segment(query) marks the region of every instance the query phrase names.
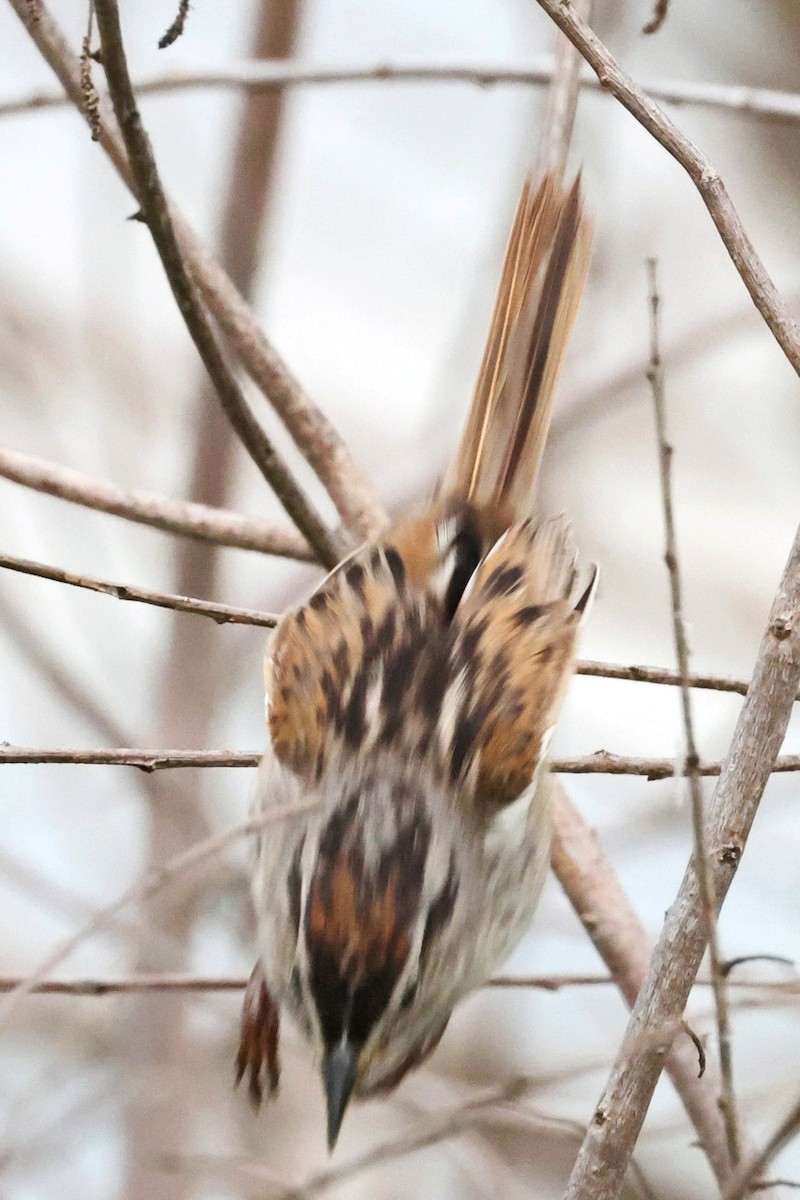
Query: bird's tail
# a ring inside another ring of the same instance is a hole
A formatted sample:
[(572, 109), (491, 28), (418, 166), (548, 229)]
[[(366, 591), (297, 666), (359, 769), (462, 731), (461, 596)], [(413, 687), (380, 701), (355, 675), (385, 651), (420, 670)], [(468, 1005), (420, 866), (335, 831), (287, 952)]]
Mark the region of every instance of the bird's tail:
[(530, 179), (526, 180), (510, 234), (488, 338), (469, 415), (455, 461), (444, 483), (443, 492), (479, 506), (499, 506), (511, 522), (528, 516), (551, 417), (553, 394), (584, 285), (590, 253), (591, 226), (583, 211), (579, 177), (567, 192), (555, 177), (549, 174), (535, 190)]

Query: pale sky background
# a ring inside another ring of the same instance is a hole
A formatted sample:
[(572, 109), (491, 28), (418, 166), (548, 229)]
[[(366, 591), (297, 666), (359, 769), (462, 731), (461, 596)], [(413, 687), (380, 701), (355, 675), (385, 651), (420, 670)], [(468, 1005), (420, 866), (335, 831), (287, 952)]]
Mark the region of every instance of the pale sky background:
[[(694, 667), (747, 677), (800, 513), (798, 381), (756, 313), (694, 188), (669, 156), (612, 100), (592, 93), (581, 97), (571, 163), (582, 168), (597, 231), (592, 271), (564, 377), (542, 495), (544, 509), (571, 513), (584, 556), (602, 564), (602, 590), (582, 645), (585, 658), (674, 665), (647, 360), (646, 256), (659, 256), (677, 521)], [(256, 307), (270, 338), (367, 466), (390, 507), (425, 498), (454, 446), (480, 355), (510, 215), (539, 132), (541, 89), (383, 84), (296, 90), (286, 108), (274, 210), (264, 242)], [(72, 109), (0, 117), (0, 442), (132, 487), (184, 496), (198, 366), (144, 225), (126, 220), (135, 207)], [(254, 1156), (287, 1185), (326, 1166), (320, 1088), (299, 1039), (287, 1034), (281, 1099), (257, 1119), (230, 1089), (239, 997), (213, 996), (188, 1001), (182, 1072), (130, 1072), (133, 1006), (126, 998), (29, 1001), (0, 1036), (0, 1197), (133, 1198), (129, 1104), (154, 1095), (185, 1118), (183, 1154), (206, 1155), (164, 1173), (160, 1195), (218, 1199), (251, 1195), (225, 1163)], [(625, 1026), (624, 1006), (611, 988), (556, 993), (482, 993), (463, 1003), (431, 1065), (406, 1081), (391, 1101), (354, 1108), (346, 1121), (335, 1164), (414, 1126), (415, 1107), (437, 1114), (523, 1071), (545, 1080), (513, 1114), (498, 1112), (477, 1131), (368, 1171), (327, 1193), (336, 1197), (559, 1197), (576, 1144), (531, 1123), (531, 1112), (586, 1122)], [(21, 974), (138, 876), (153, 851), (140, 777), (128, 768), (3, 767), (0, 782), (0, 974)], [(20, 620), (138, 745), (171, 740), (155, 721), (169, 614), (3, 573), (0, 600), (17, 621), (0, 632), (0, 740), (31, 746), (104, 745), (97, 728), (54, 691), (19, 643)], [(554, 31), (533, 0), (306, 0), (297, 57), (315, 64), (439, 61), (517, 62), (552, 50)], [(634, 77), (700, 79), (797, 89), (800, 11), (790, 0), (726, 0), (725, 8), (674, 3), (663, 31), (643, 39), (648, 2), (597, 0), (596, 27)], [(766, 265), (786, 296), (800, 296), (797, 190), (800, 126), (681, 107), (670, 110), (717, 166)], [(689, 804), (677, 783), (578, 776), (567, 781), (654, 938), (679, 884), (691, 845)], [(173, 538), (60, 502), (0, 480), (0, 542), (5, 552), (145, 587), (173, 589)], [(798, 779), (786, 774), (771, 782), (719, 927), (724, 954), (775, 953), (800, 961)], [(203, 237), (214, 243), (239, 105), (234, 92), (207, 90), (143, 98), (142, 108), (168, 188)], [(552, 751), (675, 755), (681, 747), (678, 695), (669, 688), (576, 679)], [(133, 73), (233, 62), (245, 56), (255, 4), (194, 2), (184, 37), (164, 53), (155, 44), (174, 14), (173, 0), (121, 4)], [(734, 1010), (736, 1081), (753, 1134), (768, 1134), (797, 1095), (800, 1030), (794, 1008)], [(207, 747), (262, 747), (261, 631), (207, 624), (201, 636), (222, 646), (223, 692)], [(710, 1175), (671, 1087), (660, 1085), (636, 1156), (659, 1197), (714, 1196)], [(209, 891), (182, 970), (247, 973), (254, 960), (241, 850)], [(536, 924), (509, 969), (542, 972), (597, 971), (599, 961), (554, 881), (549, 882)], [(271, 559), (225, 549), (216, 600), (275, 610), (304, 591), (314, 575)], [(10, 7), (0, 6), (0, 102), (53, 81)], [(133, 971), (135, 934), (93, 937), (61, 968), (65, 978)], [(206, 821), (220, 830), (246, 813), (249, 772), (216, 771), (203, 778)], [(703, 758), (724, 754), (740, 704), (735, 697), (696, 693), (697, 735)], [(278, 506), (245, 455), (239, 454), (234, 503), (247, 513), (278, 516)], [(85, 3), (56, 0), (51, 7), (78, 51), (86, 20)], [(691, 1006), (695, 1028), (713, 1035), (709, 995), (698, 990)], [(800, 1143), (781, 1156), (779, 1174), (800, 1179)], [(792, 976), (786, 968), (753, 965), (753, 978)], [(598, 397), (593, 416), (569, 421), (588, 397)], [(800, 753), (800, 728), (794, 720), (784, 750)], [(254, 408), (274, 427), (262, 399), (251, 390)], [(279, 1194), (274, 1178), (252, 1194)]]

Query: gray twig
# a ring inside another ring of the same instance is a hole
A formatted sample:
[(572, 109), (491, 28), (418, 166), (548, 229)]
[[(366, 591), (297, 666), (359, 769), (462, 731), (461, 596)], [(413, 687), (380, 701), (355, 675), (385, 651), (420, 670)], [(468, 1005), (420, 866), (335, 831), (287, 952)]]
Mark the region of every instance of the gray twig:
[(666, 540), (665, 559), (669, 576), (674, 637), (680, 677), (681, 706), (686, 746), (685, 772), (689, 781), (696, 868), (707, 933), (717, 1026), (720, 1064), (721, 1093), (719, 1102), (725, 1125), (731, 1163), (734, 1167), (740, 1159), (740, 1137), (734, 1091), (730, 1026), (725, 983), (717, 932), (716, 903), (708, 861), (702, 784), (698, 770), (699, 761), (693, 722), (689, 667), (689, 649), (683, 612), (682, 585), (674, 517), (671, 471), (673, 449), (667, 437), (664, 378), (660, 350), (660, 298), (656, 259), (647, 259), (651, 329), (650, 360), (647, 375), (652, 391), (658, 447), (659, 471)]

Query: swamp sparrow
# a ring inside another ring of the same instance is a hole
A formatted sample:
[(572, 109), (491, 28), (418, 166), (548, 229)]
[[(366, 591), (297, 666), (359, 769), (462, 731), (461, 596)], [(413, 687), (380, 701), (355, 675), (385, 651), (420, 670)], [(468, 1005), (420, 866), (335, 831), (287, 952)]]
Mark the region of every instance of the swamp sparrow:
[(261, 954), (244, 1001), (236, 1080), (246, 1075), (254, 1102), (278, 1086), (278, 1009), (288, 1009), (321, 1062), (332, 1149), (349, 1099), (391, 1089), (437, 1046), (456, 1002), (487, 979), (519, 941), (531, 921), (548, 865), (550, 833), (546, 748), (574, 662), (576, 637), (597, 579), (577, 594), (575, 559), (565, 519), (531, 520), (532, 495), (550, 421), (553, 391), (583, 286), (591, 239), (577, 181), (568, 192), (549, 176), (535, 190), (527, 180), (516, 212), (476, 391), (456, 459), (433, 502), (348, 558), (327, 577), (304, 605), (284, 615), (270, 641), (265, 666), (269, 745), (260, 769), (256, 805), (263, 810), (311, 799), (317, 807), (265, 829), (258, 841), (253, 887)]

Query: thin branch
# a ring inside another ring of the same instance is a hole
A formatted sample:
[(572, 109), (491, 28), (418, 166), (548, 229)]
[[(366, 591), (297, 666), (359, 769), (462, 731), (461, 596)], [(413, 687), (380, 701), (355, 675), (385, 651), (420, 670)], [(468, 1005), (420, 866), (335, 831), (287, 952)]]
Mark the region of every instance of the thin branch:
[[(481, 88), (500, 86), (547, 86), (555, 74), (553, 56), (536, 56), (518, 64), (457, 61), (348, 64), (330, 67), (277, 60), (226, 64), (202, 68), (177, 68), (140, 75), (134, 83), (137, 95), (158, 97), (185, 90), (235, 89), (259, 92), (309, 86), (428, 84), (477, 86)], [(697, 81), (648, 78), (641, 83), (642, 90), (655, 99), (676, 105), (708, 108), (730, 114), (777, 120), (800, 121), (800, 94), (773, 89)], [(40, 88), (0, 102), (0, 118), (69, 105), (73, 101), (60, 89)], [(602, 94), (604, 89), (598, 79), (586, 70), (581, 72), (578, 83), (582, 89)]]
[[(725, 1193), (725, 1200), (743, 1200), (754, 1190), (760, 1191), (773, 1186), (786, 1186), (786, 1181), (760, 1182), (760, 1178), (768, 1165), (775, 1157), (800, 1131), (800, 1100), (798, 1100), (765, 1144), (762, 1150), (750, 1157), (736, 1174), (730, 1186)], [(799, 1185), (790, 1183), (788, 1187), (796, 1187)]]
[[(297, 446), (324, 485), (348, 529), (360, 538), (377, 534), (386, 524), (386, 516), (374, 486), (327, 417), (318, 409), (261, 330), (253, 312), (221, 267), (214, 261), (176, 207), (170, 206), (171, 219), (184, 257), (210, 311), (244, 368), (267, 398)], [(81, 112), (80, 63), (43, 1), (39, 0), (39, 19), (32, 21), (25, 0), (9, 0), (40, 52), (59, 79), (71, 102)], [(101, 98), (100, 144), (125, 184), (137, 195), (125, 148), (115, 129), (114, 115)]]
[(660, 298), (658, 286), (657, 260), (650, 258), (647, 262), (651, 329), (650, 362), (647, 374), (652, 391), (658, 447), (659, 469), (665, 531), (665, 561), (669, 574), (674, 638), (681, 681), (681, 703), (686, 749), (685, 770), (689, 780), (696, 869), (708, 943), (717, 1025), (721, 1082), (720, 1107), (724, 1120), (731, 1164), (734, 1168), (741, 1157), (740, 1148), (741, 1142), (734, 1090), (730, 1024), (716, 920), (716, 900), (708, 861), (702, 784), (697, 768), (700, 761), (695, 738), (689, 677), (689, 649), (683, 612), (682, 585), (673, 507), (671, 470), (673, 449), (667, 439), (665, 386), (660, 351)]
[[(122, 600), (139, 602), (207, 617), (219, 624), (238, 624), (273, 628), (280, 616), (240, 607), (214, 603), (190, 597), (152, 591), (68, 571), (45, 564), (0, 553), (0, 567), (108, 595)], [(681, 686), (680, 673), (667, 668), (609, 663), (593, 660), (578, 660), (575, 673), (582, 676), (669, 686)], [(700, 674), (689, 674), (689, 687), (746, 696), (748, 685), (746, 681), (724, 676)]]
[[(628, 1006), (632, 1008), (646, 973), (650, 947), (649, 938), (604, 852), (595, 832), (583, 819), (560, 784), (553, 782), (554, 836), (551, 853), (551, 864), (556, 877)], [(700, 1144), (721, 1187), (731, 1177), (724, 1125), (717, 1106), (716, 1074), (709, 1069), (701, 1080), (698, 1076), (696, 1052), (689, 1039), (680, 1038), (673, 1046), (666, 1060), (666, 1069), (696, 1131)]]
[(102, 512), (117, 516), (161, 530), (216, 544), (308, 561), (314, 560), (314, 554), (308, 543), (290, 527), (281, 528), (268, 522), (200, 504), (168, 498), (140, 490), (124, 490), (108, 482), (34, 456), (0, 448), (0, 476), (26, 487)]
[(85, 941), (110, 923), (122, 909), (130, 904), (143, 902), (177, 878), (186, 874), (242, 838), (258, 833), (272, 824), (304, 814), (317, 806), (317, 800), (306, 800), (259, 813), (249, 820), (194, 844), (159, 865), (150, 867), (111, 904), (101, 909), (75, 933), (65, 940), (9, 992), (0, 1006), (0, 1033), (6, 1028), (19, 1002), (40, 984)]
[[(256, 752), (220, 750), (191, 750), (115, 748), (87, 750), (35, 748), (0, 743), (0, 764), (45, 764), (131, 766), (147, 772), (169, 769), (196, 768), (247, 768), (259, 765), (261, 754)], [(670, 758), (642, 758), (612, 754), (607, 751), (598, 751), (591, 755), (551, 760), (550, 767), (553, 773), (576, 775), (619, 775), (643, 777), (651, 781), (670, 779), (681, 774), (680, 765)], [(800, 771), (800, 754), (776, 757), (770, 773), (791, 773)], [(718, 761), (698, 763), (697, 771), (701, 776), (719, 776), (724, 764)]]
[(178, 10), (174, 19), (169, 27), (161, 37), (158, 42), (159, 49), (165, 49), (172, 45), (177, 39), (183, 35), (189, 11), (190, 4), (189, 0), (179, 0)]
[(203, 306), (176, 236), (150, 142), (142, 123), (131, 84), (123, 43), (116, 0), (94, 0), (102, 47), (104, 69), (118, 122), (128, 152), (130, 168), (139, 202), (181, 314), (214, 385), (223, 408), (249, 454), (273, 489), (286, 511), (326, 565), (335, 566), (345, 549), (342, 543), (328, 529), (257, 421), (227, 362), (221, 345)]
[[(131, 992), (220, 992), (245, 990), (250, 976), (224, 976), (160, 973), (153, 972), (114, 978), (44, 979), (31, 989), (32, 994), (101, 997)], [(553, 993), (572, 988), (619, 986), (612, 975), (555, 974), (551, 975), (495, 976), (482, 986), (494, 989), (512, 989), (539, 990)], [(756, 991), (790, 997), (800, 997), (800, 980), (785, 981), (769, 980), (731, 980), (731, 986), (740, 990)], [(25, 981), (25, 977), (0, 977), (0, 993), (7, 993)], [(712, 979), (697, 978), (694, 982), (696, 987), (712, 987)]]
[[(676, 902), (671, 906), (635, 1003), (624, 1042), (578, 1157), (566, 1194), (567, 1200), (615, 1200), (664, 1062), (663, 1033), (659, 1044), (655, 1032), (673, 1029), (683, 1012), (705, 950), (707, 925), (703, 915), (694, 857), (690, 859)], [(782, 745), (800, 679), (800, 534), (798, 530), (758, 654), (752, 683), (742, 708), (708, 816), (707, 834), (717, 906), (722, 904), (740, 860), (762, 796)]]
[(800, 374), (800, 331), (774, 285), (745, 230), (720, 177), (710, 162), (661, 109), (622, 70), (605, 46), (586, 23), (575, 13), (573, 5), (557, 0), (536, 0), (539, 4), (577, 48), (596, 74), (602, 86), (612, 93), (620, 102), (676, 160), (684, 168), (700, 194), (729, 254), (753, 301), (796, 373)]
[(155, 592), (128, 585), (116, 583), (66, 571), (33, 561), (0, 554), (0, 568), (31, 575), (52, 581), (108, 595), (123, 601), (132, 601), (163, 608), (208, 617), (220, 624), (241, 624), (270, 628), (275, 626), (279, 618), (275, 615), (223, 604), (218, 604), (189, 597)]

